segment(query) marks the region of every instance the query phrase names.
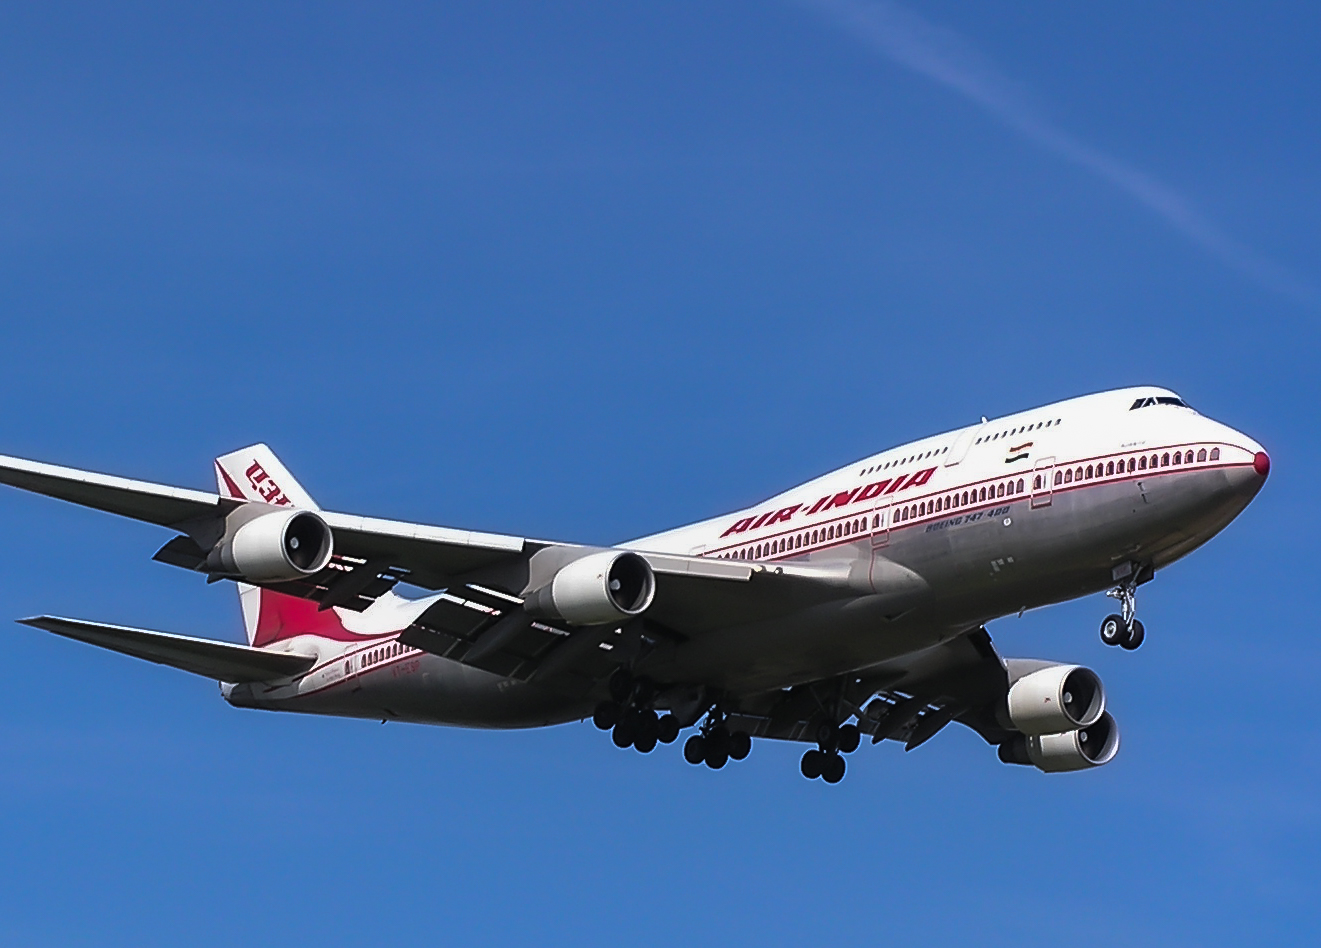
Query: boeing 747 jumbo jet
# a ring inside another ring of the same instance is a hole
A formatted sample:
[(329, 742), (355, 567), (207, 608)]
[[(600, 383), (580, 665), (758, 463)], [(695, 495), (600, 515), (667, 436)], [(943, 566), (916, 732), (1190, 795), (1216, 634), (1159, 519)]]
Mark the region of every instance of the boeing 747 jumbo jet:
[(754, 736), (807, 743), (801, 773), (837, 783), (864, 735), (917, 748), (952, 721), (968, 726), (997, 748), (1000, 761), (1056, 772), (1094, 768), (1113, 760), (1120, 741), (1097, 674), (1080, 665), (1000, 657), (984, 625), (995, 618), (1106, 590), (1121, 603), (1099, 626), (1104, 643), (1136, 650), (1146, 633), (1134, 610), (1136, 589), (1226, 527), (1259, 492), (1271, 467), (1267, 453), (1249, 437), (1199, 414), (1168, 389), (1140, 387), (1095, 394), (979, 423), (881, 452), (736, 513), (605, 548), (323, 512), (268, 448), (257, 444), (216, 459), (217, 493), (177, 488), (0, 456), (1, 483), (166, 527), (176, 533), (154, 559), (238, 585), (247, 646), (49, 615), (21, 620), (27, 625), (218, 680), (223, 698), (238, 707), (489, 728), (533, 727), (591, 718), (620, 746), (647, 753), (696, 726), (683, 749), (687, 761), (716, 769), (748, 756)]

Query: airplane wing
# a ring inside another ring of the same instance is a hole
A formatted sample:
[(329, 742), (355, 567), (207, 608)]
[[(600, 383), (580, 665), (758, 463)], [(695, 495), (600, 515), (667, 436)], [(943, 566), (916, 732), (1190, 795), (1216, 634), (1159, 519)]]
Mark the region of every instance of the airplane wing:
[[(409, 631), (414, 646), (505, 675), (549, 681), (563, 675), (589, 686), (621, 661), (619, 649), (639, 649), (638, 640), (677, 642), (716, 629), (753, 622), (849, 593), (849, 576), (801, 565), (766, 564), (639, 551), (656, 573), (656, 597), (642, 624), (631, 623), (626, 630), (569, 630), (531, 620), (522, 610), (517, 578), (533, 554), (551, 547), (593, 549), (512, 536), (318, 511), (333, 533), (334, 557), (323, 571), (299, 581), (265, 584), (273, 590), (317, 601), (323, 609), (336, 606), (360, 611), (400, 581), (428, 589), (449, 591)], [(197, 570), (207, 555), (193, 536), (203, 536), (233, 510), (251, 501), (0, 455), (0, 483), (176, 530), (181, 534), (161, 547), (154, 558), (173, 565)], [(613, 644), (605, 639), (612, 634), (628, 640)]]
[[(522, 554), (528, 541), (523, 538), (327, 512), (320, 513), (334, 533), (336, 559), (342, 562), (330, 579), (363, 565), (380, 572), (393, 567), (393, 581), (406, 576), (408, 581), (426, 588), (444, 588), (448, 577)], [(174, 487), (0, 455), (0, 483), (186, 533), (196, 525), (212, 520), (246, 502), (208, 492)], [(201, 550), (184, 536), (165, 546), (157, 557), (174, 565), (188, 566)]]
[(149, 661), (170, 666), (215, 680), (234, 683), (269, 681), (301, 674), (314, 664), (316, 657), (290, 653), (276, 652), (247, 646), (166, 633), (52, 616), (41, 616), (18, 620), (19, 623)]
[(753, 698), (736, 714), (730, 716), (729, 726), (746, 731), (749, 735), (810, 743), (815, 742), (821, 709), (837, 702), (845, 715), (857, 715), (858, 729), (875, 743), (893, 739), (913, 751), (953, 722), (964, 724), (992, 745), (999, 745), (1014, 735), (997, 718), (996, 709), (1004, 703), (1010, 682), (1006, 663), (997, 652), (986, 629), (980, 627), (939, 645), (871, 669), (863, 676), (817, 682)]

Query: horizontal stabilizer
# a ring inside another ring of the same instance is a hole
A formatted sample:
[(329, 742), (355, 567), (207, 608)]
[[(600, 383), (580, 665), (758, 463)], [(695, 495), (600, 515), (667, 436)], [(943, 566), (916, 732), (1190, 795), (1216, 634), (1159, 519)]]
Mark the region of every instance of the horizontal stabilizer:
[(60, 617), (41, 616), (17, 620), (19, 623), (146, 660), (221, 681), (234, 683), (267, 681), (295, 676), (305, 671), (315, 663), (314, 656), (272, 651), (224, 642)]

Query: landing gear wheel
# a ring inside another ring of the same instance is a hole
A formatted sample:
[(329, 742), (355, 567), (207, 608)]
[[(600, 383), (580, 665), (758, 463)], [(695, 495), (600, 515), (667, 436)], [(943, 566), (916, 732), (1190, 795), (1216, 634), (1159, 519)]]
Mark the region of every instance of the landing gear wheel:
[(634, 743), (635, 749), (642, 753), (649, 753), (655, 749), (657, 742), (655, 736), (646, 733), (638, 735)]
[(656, 745), (659, 735), (659, 720), (655, 711), (649, 709), (640, 712), (638, 718), (638, 742), (648, 742), (653, 749)]
[(803, 776), (809, 779), (814, 779), (822, 775), (822, 770), (826, 755), (818, 749), (810, 749), (804, 753), (800, 766)]
[(729, 760), (729, 755), (725, 747), (716, 744), (708, 739), (706, 749), (706, 756), (705, 761), (708, 767), (714, 770), (722, 769)]
[(616, 724), (612, 732), (612, 740), (615, 745), (622, 749), (632, 746), (637, 736), (637, 728), (633, 718), (625, 716)]
[(680, 731), (680, 726), (677, 718), (670, 714), (668, 714), (660, 718), (658, 724), (657, 739), (660, 743), (669, 744), (676, 740)]
[(1104, 619), (1100, 628), (1100, 637), (1104, 644), (1111, 646), (1122, 645), (1128, 637), (1128, 628), (1122, 616), (1115, 614), (1111, 614)]
[(709, 762), (713, 750), (720, 756), (727, 758), (730, 754), (730, 732), (722, 725), (711, 730), (706, 736)]
[(604, 701), (597, 706), (593, 715), (593, 723), (600, 730), (610, 730), (617, 724), (620, 716), (620, 710), (619, 705), (612, 701)]
[(1126, 650), (1134, 650), (1141, 646), (1145, 637), (1145, 630), (1143, 625), (1140, 621), (1135, 619), (1129, 629), (1126, 637), (1120, 644)]
[(700, 735), (692, 735), (685, 743), (683, 752), (686, 761), (694, 766), (700, 764), (705, 760), (706, 754), (706, 740)]
[(749, 755), (752, 745), (751, 737), (746, 732), (737, 731), (730, 734), (728, 756), (735, 761), (742, 761)]
[(837, 736), (839, 751), (843, 753), (851, 753), (858, 748), (861, 738), (861, 734), (857, 726), (850, 723), (840, 726)]
[(836, 784), (843, 779), (846, 767), (844, 759), (839, 753), (827, 755), (822, 767), (821, 776), (827, 783)]

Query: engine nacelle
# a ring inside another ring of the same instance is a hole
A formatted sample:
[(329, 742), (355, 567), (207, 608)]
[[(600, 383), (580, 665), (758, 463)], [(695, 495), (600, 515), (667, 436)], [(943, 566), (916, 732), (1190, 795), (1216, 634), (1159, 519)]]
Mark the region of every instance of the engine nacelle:
[(1104, 765), (1113, 759), (1119, 748), (1119, 732), (1113, 717), (1108, 713), (1104, 713), (1090, 726), (1060, 733), (1019, 736), (999, 746), (999, 758), (1006, 763), (1030, 764), (1047, 773), (1075, 771)]
[(650, 564), (641, 556), (632, 552), (609, 550), (591, 554), (571, 562), (559, 569), (549, 583), (525, 597), (524, 608), (530, 615), (581, 626), (602, 625), (639, 615), (649, 607), (655, 594), (655, 579)]
[[(291, 581), (317, 573), (327, 565), (333, 552), (333, 537), (330, 528), (318, 514), (307, 510), (279, 509), (257, 513), (228, 530), (207, 556), (206, 566), (208, 571), (234, 576), (253, 583), (273, 583)], [(253, 508), (241, 508), (230, 517), (240, 517)]]
[(1104, 689), (1098, 676), (1090, 669), (1074, 665), (1057, 665), (1040, 669), (1017, 680), (1008, 690), (1008, 712), (1013, 728), (1029, 736), (1061, 733), (1091, 726), (1099, 720), (1105, 711)]

